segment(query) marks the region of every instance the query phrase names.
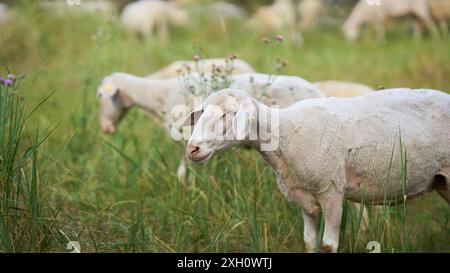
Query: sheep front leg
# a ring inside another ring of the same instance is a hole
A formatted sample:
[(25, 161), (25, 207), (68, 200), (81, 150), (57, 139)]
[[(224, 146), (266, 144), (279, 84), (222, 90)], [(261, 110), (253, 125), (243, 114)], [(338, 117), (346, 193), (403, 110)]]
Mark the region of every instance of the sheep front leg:
[(338, 192), (336, 190), (329, 194), (325, 197), (319, 199), (320, 206), (321, 206), (325, 223), (324, 235), (322, 242), (322, 249), (326, 252), (331, 252), (336, 253), (338, 249), (340, 229), (343, 209), (343, 204), (342, 206), (343, 198), (343, 194)]
[(317, 236), (317, 228), (318, 214), (313, 213), (309, 213), (302, 209), (302, 212), (304, 224), (304, 240), (306, 247), (306, 249), (308, 253), (312, 253), (316, 252)]

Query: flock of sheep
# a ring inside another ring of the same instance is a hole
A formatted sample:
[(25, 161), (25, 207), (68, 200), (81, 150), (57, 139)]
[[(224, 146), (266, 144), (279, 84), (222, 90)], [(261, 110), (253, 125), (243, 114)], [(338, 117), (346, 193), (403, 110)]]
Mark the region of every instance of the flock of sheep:
[[(237, 20), (245, 22), (245, 26), (267, 33), (279, 32), (288, 30), (290, 37), (293, 42), (301, 40), (301, 31), (313, 28), (325, 21), (327, 17), (336, 7), (337, 0), (275, 0), (272, 5), (258, 7), (250, 17), (244, 9), (234, 4), (222, 1), (214, 1), (199, 3), (195, 0), (138, 0), (127, 4), (122, 10), (120, 16), (120, 21), (126, 31), (132, 33), (149, 38), (156, 33), (162, 38), (167, 37), (170, 24), (181, 26), (189, 25), (192, 21), (190, 17), (195, 17), (200, 13), (209, 14), (212, 19), (223, 23), (227, 20)], [(365, 24), (373, 26), (378, 34), (379, 39), (385, 39), (386, 26), (392, 19), (413, 18), (413, 27), (415, 36), (420, 36), (424, 26), (436, 37), (439, 31), (444, 38), (448, 33), (448, 22), (450, 18), (450, 0), (359, 0), (343, 24), (342, 29), (345, 38), (349, 41), (354, 41), (358, 38), (361, 27)], [(71, 0), (74, 4), (69, 6), (66, 1), (51, 1), (47, 0), (38, 3), (44, 8), (60, 13), (67, 11), (80, 11), (101, 13), (113, 16), (117, 13), (117, 7), (108, 0), (79, 0), (80, 5), (76, 5), (77, 0)], [(6, 5), (0, 3), (0, 24), (8, 17)]]
[[(427, 27), (433, 35), (437, 35), (436, 22), (440, 27), (442, 35), (446, 36), (448, 31), (447, 23), (450, 19), (450, 0), (360, 0), (356, 5), (342, 26), (343, 34), (348, 41), (355, 41), (358, 37), (361, 26), (366, 23), (374, 26), (380, 39), (385, 39), (385, 30), (387, 23), (393, 19), (398, 19), (409, 17), (414, 18), (414, 32), (417, 37), (421, 35), (423, 26)], [(271, 5), (258, 7), (248, 20), (247, 26), (268, 33), (272, 33), (288, 29), (292, 41), (298, 41), (301, 37), (301, 29), (309, 29), (317, 26), (326, 15), (327, 7), (323, 0), (302, 0), (295, 6), (293, 0), (277, 0)], [(127, 5), (121, 13), (121, 22), (127, 31), (150, 37), (155, 32), (159, 32), (164, 38), (167, 34), (168, 24), (185, 25), (189, 23), (189, 8), (196, 1), (176, 0), (168, 2), (159, 0), (141, 0)], [(232, 19), (246, 20), (246, 12), (241, 8), (230, 3), (219, 1), (215, 1), (206, 5), (202, 4), (208, 13), (214, 14), (219, 20)]]
[[(115, 73), (103, 79), (97, 91), (100, 104), (100, 121), (102, 132), (114, 133), (128, 110), (134, 106), (139, 107), (155, 121), (167, 129), (173, 139), (182, 140), (180, 129), (194, 127), (186, 148), (186, 156), (195, 163), (202, 164), (211, 159), (216, 153), (238, 144), (256, 149), (267, 163), (275, 170), (278, 187), (288, 200), (294, 201), (302, 208), (304, 221), (304, 240), (308, 251), (316, 251), (317, 223), (320, 211), (324, 214), (325, 224), (322, 250), (329, 252), (337, 252), (344, 199), (370, 204), (397, 203), (435, 189), (450, 204), (450, 95), (440, 91), (423, 89), (413, 90), (404, 88), (376, 91), (364, 85), (337, 81), (328, 81), (313, 83), (296, 76), (269, 75), (257, 73), (243, 60), (229, 58), (176, 62), (161, 70), (146, 77), (139, 77), (125, 73)], [(186, 169), (183, 155), (177, 173), (181, 183), (185, 183)], [(233, 75), (217, 76), (214, 71), (228, 71)], [(367, 226), (367, 212), (363, 211), (363, 220)], [(222, 88), (228, 81), (228, 88)], [(277, 123), (271, 123), (275, 116)]]
[[(188, 139), (185, 155), (181, 155), (177, 175), (180, 183), (185, 184), (187, 175), (185, 157), (198, 164), (203, 164), (219, 152), (232, 146), (239, 145), (256, 149), (267, 163), (275, 170), (278, 187), (287, 199), (297, 203), (302, 209), (304, 224), (304, 239), (307, 250), (311, 252), (317, 251), (316, 246), (319, 213), (323, 214), (325, 222), (322, 250), (337, 253), (344, 199), (367, 204), (394, 204), (435, 189), (450, 204), (450, 95), (436, 90), (393, 89), (377, 91), (363, 84), (329, 80), (313, 83), (297, 76), (270, 75), (257, 73), (246, 61), (232, 57), (225, 59), (208, 59), (189, 61), (177, 61), (145, 78), (125, 73), (114, 73), (104, 78), (97, 90), (100, 107), (100, 128), (105, 133), (114, 133), (130, 108), (137, 106), (155, 122), (164, 127), (174, 140)], [(388, 1), (382, 0), (380, 5), (372, 5), (374, 1), (359, 1), (341, 29), (349, 41), (356, 40), (361, 23), (373, 23), (383, 39), (385, 23), (391, 18), (414, 15), (417, 31), (423, 24), (434, 33), (436, 17), (445, 34), (448, 15), (447, 0), (404, 0)], [(167, 36), (170, 23), (181, 25), (189, 23), (189, 14), (186, 9), (193, 1), (178, 1), (140, 0), (124, 6), (120, 19), (126, 30), (149, 38), (156, 32), (163, 38)], [(278, 0), (272, 5), (258, 8), (248, 21), (249, 26), (272, 32), (282, 29), (290, 29), (292, 37), (300, 37), (299, 30), (315, 26), (324, 10), (322, 0), (303, 0), (296, 10), (290, 0)], [(207, 8), (226, 11), (220, 15), (236, 18), (246, 18), (246, 13), (238, 7), (224, 2), (213, 2)], [(365, 208), (363, 214), (363, 229), (369, 225)], [(443, 5), (437, 9), (430, 8), (432, 3)], [(435, 10), (441, 11), (441, 17), (437, 17)], [(297, 17), (300, 13), (299, 27)]]

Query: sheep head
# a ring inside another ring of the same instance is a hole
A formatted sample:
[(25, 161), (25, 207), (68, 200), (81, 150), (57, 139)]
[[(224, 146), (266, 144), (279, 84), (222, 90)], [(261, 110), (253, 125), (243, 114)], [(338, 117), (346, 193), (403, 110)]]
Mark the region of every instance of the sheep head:
[(104, 78), (101, 84), (97, 90), (97, 96), (99, 100), (100, 107), (99, 111), (100, 115), (100, 126), (103, 133), (107, 134), (111, 134), (115, 133), (118, 124), (125, 115), (132, 103), (131, 99), (124, 93), (120, 90), (116, 83), (113, 75), (108, 77)]
[(230, 146), (246, 139), (252, 126), (254, 119), (255, 121), (256, 108), (250, 96), (239, 90), (231, 89), (224, 89), (208, 97), (201, 106), (190, 113), (186, 119), (185, 125), (195, 126), (192, 134), (189, 140), (186, 153), (188, 158), (199, 164), (205, 163), (217, 152), (225, 149)]

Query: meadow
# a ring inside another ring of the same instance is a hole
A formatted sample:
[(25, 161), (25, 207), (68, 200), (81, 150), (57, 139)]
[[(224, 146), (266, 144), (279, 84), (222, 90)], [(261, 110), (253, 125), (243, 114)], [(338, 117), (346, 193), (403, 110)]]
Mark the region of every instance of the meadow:
[[(0, 252), (67, 252), (68, 241), (79, 241), (82, 252), (301, 252), (305, 250), (302, 238), (303, 226), (300, 208), (285, 199), (276, 187), (274, 171), (253, 151), (235, 149), (203, 166), (188, 165), (188, 182), (186, 186), (180, 185), (176, 177), (176, 168), (184, 149), (183, 144), (171, 141), (165, 131), (136, 109), (130, 111), (115, 135), (107, 136), (100, 134), (96, 90), (102, 78), (114, 71), (123, 71), (138, 75), (147, 75), (176, 60), (190, 59), (197, 53), (203, 58), (224, 57), (234, 53), (264, 73), (275, 73), (276, 58), (287, 60), (288, 64), (281, 73), (300, 76), (311, 81), (334, 79), (361, 82), (377, 88), (401, 87), (428, 88), (450, 91), (450, 39), (442, 40), (427, 36), (421, 39), (410, 38), (408, 24), (392, 25), (385, 43), (377, 41), (370, 29), (366, 30), (361, 40), (353, 44), (345, 42), (336, 24), (303, 33), (303, 44), (291, 43), (287, 35), (284, 42), (263, 43), (265, 35), (243, 28), (240, 21), (221, 24), (206, 23), (200, 18), (194, 18), (190, 26), (169, 29), (172, 35), (166, 40), (144, 40), (125, 34), (117, 19), (79, 13), (61, 16), (42, 11), (32, 2), (20, 1), (15, 8), (14, 21), (0, 27), (0, 64), (2, 77), (11, 72), (25, 77), (16, 88), (24, 109), (23, 130), (16, 130), (17, 155), (11, 156), (6, 148), (12, 140), (2, 136), (0, 195)], [(340, 252), (367, 252), (367, 242), (379, 241), (383, 252), (448, 252), (450, 248), (450, 211), (447, 203), (434, 192), (394, 207), (369, 208), (371, 226), (367, 232), (361, 232), (359, 212), (353, 213), (351, 206), (347, 206), (341, 234)], [(6, 170), (4, 165), (8, 157), (15, 168)]]

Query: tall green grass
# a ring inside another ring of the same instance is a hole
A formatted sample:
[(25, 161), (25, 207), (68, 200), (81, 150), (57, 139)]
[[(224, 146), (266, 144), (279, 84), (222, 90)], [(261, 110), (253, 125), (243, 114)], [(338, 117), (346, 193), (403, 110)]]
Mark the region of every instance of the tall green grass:
[(25, 109), (25, 98), (20, 95), (20, 79), (14, 79), (15, 75), (9, 74), (10, 83), (0, 83), (0, 199), (0, 252), (41, 252), (50, 250), (50, 245), (58, 236), (54, 235), (57, 224), (55, 220), (58, 211), (53, 209), (52, 205), (48, 204), (49, 190), (46, 181), (45, 165), (41, 158), (40, 148), (47, 138), (51, 131), (43, 135), (37, 129), (34, 134), (26, 136), (24, 132), (31, 116), (48, 97), (28, 113)]
[[(16, 102), (21, 107), (20, 124), (12, 126), (13, 137), (2, 140), (8, 148), (2, 158), (13, 162), (5, 177), (2, 165), (1, 251), (66, 251), (68, 241), (79, 241), (82, 252), (116, 252), (243, 251), (304, 252), (301, 214), (297, 205), (287, 202), (277, 189), (273, 172), (253, 151), (231, 150), (202, 167), (189, 165), (187, 186), (181, 186), (176, 179), (177, 164), (184, 152), (183, 147), (170, 140), (165, 131), (135, 109), (130, 111), (115, 136), (102, 136), (99, 129), (95, 91), (102, 78), (114, 71), (124, 71), (139, 75), (146, 75), (175, 60), (192, 58), (201, 44), (201, 57), (225, 57), (232, 53), (254, 65), (259, 72), (273, 73), (277, 57), (289, 61), (282, 73), (298, 75), (312, 81), (327, 79), (349, 80), (384, 87), (402, 86), (435, 88), (446, 91), (450, 90), (450, 40), (439, 41), (426, 38), (419, 40), (410, 40), (402, 27), (389, 32), (387, 44), (379, 44), (366, 33), (361, 41), (355, 44), (347, 44), (339, 34), (337, 25), (304, 34), (304, 45), (291, 44), (288, 39), (276, 47), (265, 46), (262, 40), (264, 35), (246, 30), (237, 22), (228, 24), (225, 29), (217, 25), (194, 22), (194, 27), (172, 28), (169, 41), (142, 40), (126, 35), (117, 20), (86, 14), (51, 15), (24, 0), (17, 7), (17, 19), (3, 28), (0, 38), (0, 65), (27, 75), (18, 93), (26, 99)], [(448, 251), (450, 241), (448, 205), (435, 194), (428, 194), (403, 206), (368, 207), (372, 225), (367, 233), (361, 231), (361, 212), (347, 205), (344, 215), (340, 252), (367, 252), (366, 246), (369, 241), (379, 241), (386, 252)], [(33, 111), (50, 94), (50, 98)]]

